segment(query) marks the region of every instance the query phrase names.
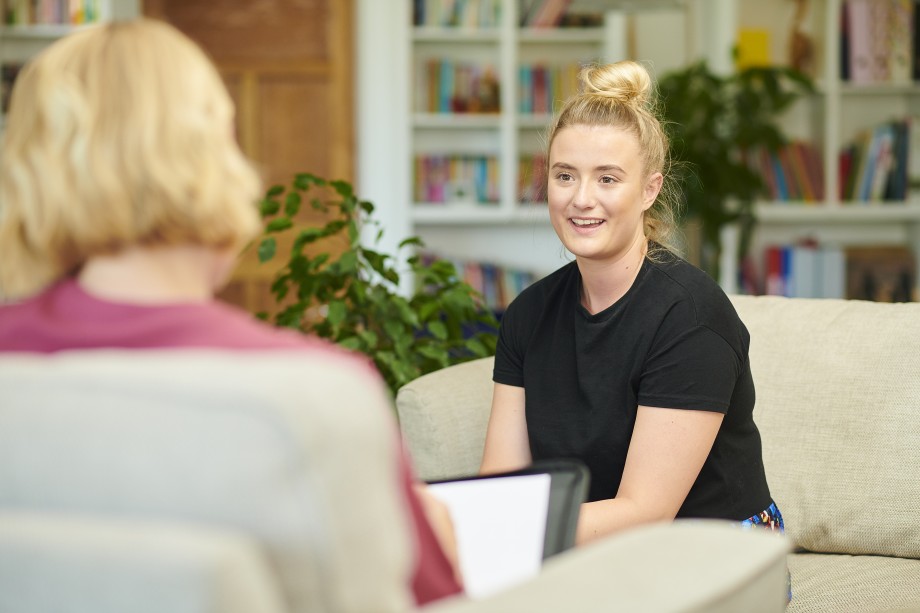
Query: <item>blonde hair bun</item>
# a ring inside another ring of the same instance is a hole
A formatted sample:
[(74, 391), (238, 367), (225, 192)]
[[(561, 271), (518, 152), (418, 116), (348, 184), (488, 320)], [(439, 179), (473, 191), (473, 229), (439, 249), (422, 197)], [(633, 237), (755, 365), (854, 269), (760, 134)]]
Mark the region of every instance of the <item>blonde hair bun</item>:
[(627, 60), (610, 64), (589, 66), (582, 69), (579, 77), (585, 94), (592, 94), (611, 98), (623, 103), (627, 103), (642, 106), (648, 105), (652, 88), (652, 80), (646, 68), (637, 62)]

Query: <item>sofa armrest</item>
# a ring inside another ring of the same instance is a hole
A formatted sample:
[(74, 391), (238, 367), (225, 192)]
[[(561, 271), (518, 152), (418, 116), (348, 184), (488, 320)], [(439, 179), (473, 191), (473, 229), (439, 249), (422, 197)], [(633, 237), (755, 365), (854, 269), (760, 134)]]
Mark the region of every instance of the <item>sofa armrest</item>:
[(648, 613), (729, 613), (737, 611), (756, 613), (780, 613), (785, 609), (787, 592), (786, 557), (790, 547), (784, 537), (760, 529), (745, 529), (735, 523), (710, 520), (681, 520), (671, 523), (640, 527), (590, 545), (575, 549), (548, 560), (539, 576), (493, 597), (476, 601), (460, 598), (441, 601), (425, 609), (434, 613), (477, 613), (513, 611), (547, 612), (642, 611)]
[(491, 408), (492, 390), (492, 370), (494, 358), (488, 357), (444, 368), (416, 379), (399, 390), (395, 401), (401, 430), (418, 476), (425, 480), (443, 479), (474, 474), (479, 470)]
[(254, 541), (238, 533), (184, 523), (68, 515), (61, 513), (40, 513), (0, 511), (0, 611), (23, 613), (43, 613), (55, 611), (83, 611), (97, 613), (159, 613), (164, 611), (190, 613), (280, 613), (285, 610), (277, 578)]

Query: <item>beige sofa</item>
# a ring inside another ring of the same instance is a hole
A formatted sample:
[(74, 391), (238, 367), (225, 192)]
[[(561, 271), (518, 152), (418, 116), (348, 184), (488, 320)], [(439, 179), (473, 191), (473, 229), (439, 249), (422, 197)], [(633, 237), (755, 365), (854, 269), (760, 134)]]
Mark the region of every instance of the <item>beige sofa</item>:
[[(328, 359), (309, 358), (294, 352), (227, 353), (202, 351), (77, 351), (50, 356), (0, 354), (0, 611), (6, 613), (258, 613), (407, 611), (413, 608), (408, 586), (413, 552), (394, 470), (397, 431), (388, 394), (338, 370)], [(553, 559), (539, 577), (486, 600), (449, 599), (426, 608), (441, 612), (574, 611), (610, 610), (668, 612), (782, 611), (787, 541), (718, 523), (690, 522), (650, 527)]]
[[(755, 418), (762, 434), (767, 477), (796, 551), (788, 556), (794, 596), (788, 611), (920, 611), (920, 522), (916, 512), (920, 498), (920, 304), (882, 304), (853, 301), (738, 296), (731, 298), (751, 334), (750, 356), (757, 397)], [(416, 380), (399, 392), (397, 403), (401, 426), (417, 467), (427, 479), (475, 471), (482, 450), (491, 394), (491, 359), (485, 359), (447, 369)]]

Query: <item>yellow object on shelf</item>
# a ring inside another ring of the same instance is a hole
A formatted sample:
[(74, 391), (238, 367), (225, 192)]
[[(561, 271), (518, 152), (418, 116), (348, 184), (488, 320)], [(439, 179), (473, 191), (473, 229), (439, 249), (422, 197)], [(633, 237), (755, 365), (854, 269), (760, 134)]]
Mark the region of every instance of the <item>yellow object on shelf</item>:
[(742, 28), (738, 30), (737, 46), (736, 67), (739, 71), (747, 68), (768, 66), (772, 65), (770, 54), (770, 33), (767, 29), (753, 28)]

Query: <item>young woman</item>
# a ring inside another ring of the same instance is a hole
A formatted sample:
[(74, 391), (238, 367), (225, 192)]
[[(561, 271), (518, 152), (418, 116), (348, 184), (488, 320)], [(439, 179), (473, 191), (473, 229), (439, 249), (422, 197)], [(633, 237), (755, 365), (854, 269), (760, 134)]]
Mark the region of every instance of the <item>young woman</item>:
[(675, 232), (673, 196), (667, 176), (668, 141), (652, 107), (650, 74), (638, 63), (623, 62), (582, 71), (583, 92), (567, 101), (551, 129), (548, 147), (548, 203), (553, 228), (575, 260), (522, 292), (503, 316), (493, 376), (495, 386), (482, 467), (483, 472), (509, 471), (539, 459), (574, 458), (584, 461), (591, 473), (589, 501), (583, 505), (576, 540), (584, 543), (634, 525), (683, 517), (718, 518), (782, 527), (782, 519), (771, 498), (762, 462), (760, 437), (753, 420), (754, 390), (748, 358), (749, 335), (725, 294), (711, 278), (676, 255), (672, 246)]
[[(390, 410), (380, 378), (367, 361), (320, 340), (273, 328), (212, 298), (225, 281), (241, 246), (259, 231), (256, 204), (261, 194), (260, 180), (234, 141), (233, 105), (215, 68), (195, 44), (168, 24), (144, 19), (90, 28), (57, 42), (36, 58), (20, 73), (14, 88), (0, 159), (0, 299), (0, 351), (54, 352), (69, 349), (195, 347), (239, 350), (279, 348), (316, 353), (354, 373), (356, 384), (379, 390), (379, 410)], [(412, 587), (419, 605), (461, 590), (441, 542), (451, 551), (450, 530), (433, 530), (425, 512), (441, 527), (437, 506), (423, 489), (415, 490), (405, 457), (395, 457), (418, 552)]]

